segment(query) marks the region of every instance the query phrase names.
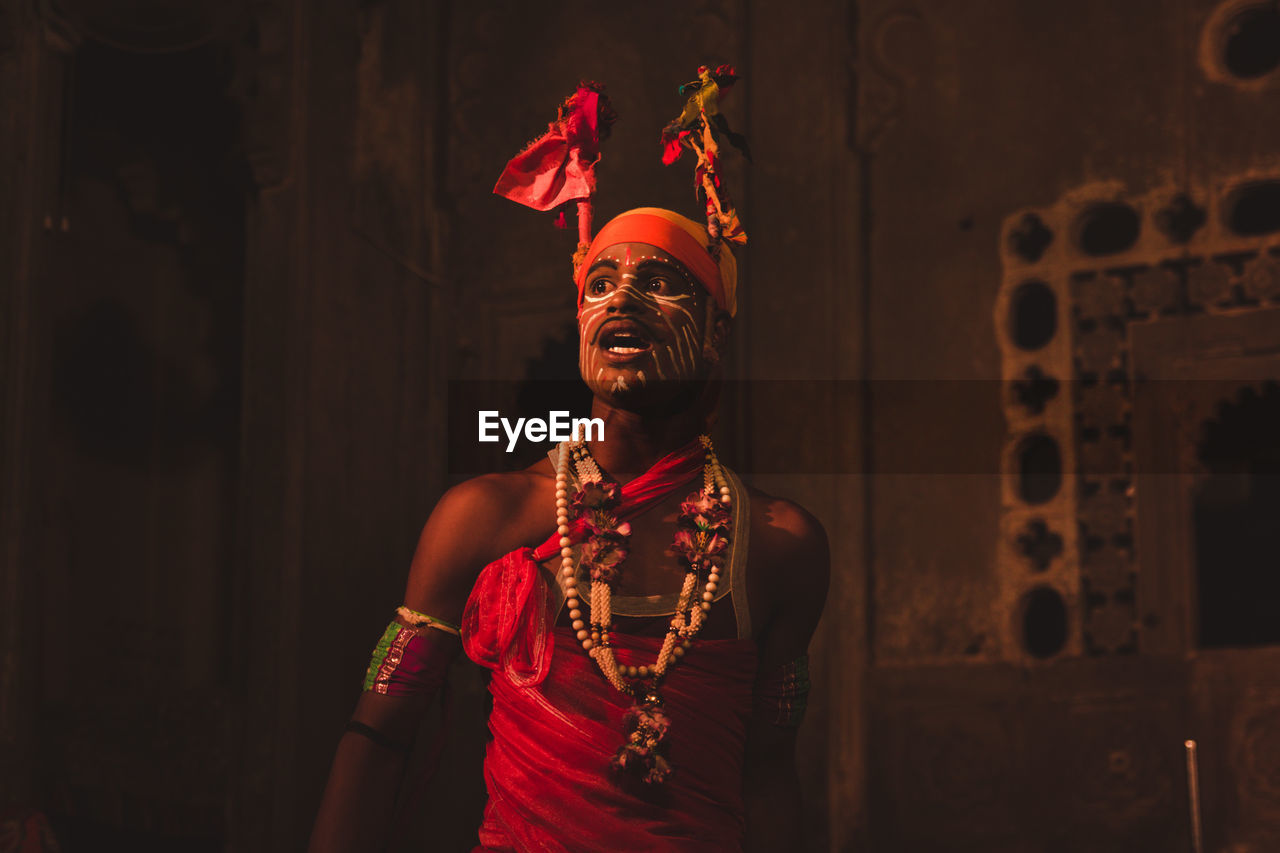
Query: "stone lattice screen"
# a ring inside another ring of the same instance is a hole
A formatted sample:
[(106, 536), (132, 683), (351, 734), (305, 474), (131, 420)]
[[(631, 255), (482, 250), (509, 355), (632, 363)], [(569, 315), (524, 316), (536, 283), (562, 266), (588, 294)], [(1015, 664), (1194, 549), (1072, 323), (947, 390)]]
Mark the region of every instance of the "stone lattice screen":
[(1003, 645), (1031, 658), (1137, 652), (1142, 647), (1142, 627), (1136, 598), (1137, 572), (1159, 570), (1145, 566), (1135, 548), (1135, 474), (1131, 422), (1134, 382), (1128, 346), (1131, 325), (1199, 315), (1240, 315), (1280, 304), (1280, 177), (1248, 173), (1189, 191), (1169, 187), (1135, 197), (1116, 184), (1088, 184), (1048, 208), (1018, 211), (1004, 221), (1003, 281), (995, 306), (995, 326), (1002, 355), (1003, 404), (1008, 430), (1002, 461), (1002, 518), (998, 553), (1010, 641)]

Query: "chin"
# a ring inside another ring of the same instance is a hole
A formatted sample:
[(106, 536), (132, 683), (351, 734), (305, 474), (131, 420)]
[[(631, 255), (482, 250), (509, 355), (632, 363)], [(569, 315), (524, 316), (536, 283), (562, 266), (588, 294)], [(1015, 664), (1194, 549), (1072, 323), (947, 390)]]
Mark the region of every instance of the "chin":
[(598, 380), (584, 379), (595, 397), (615, 408), (648, 416), (668, 416), (685, 412), (698, 403), (706, 380), (663, 381), (650, 378), (649, 372), (641, 368), (606, 372), (605, 376)]

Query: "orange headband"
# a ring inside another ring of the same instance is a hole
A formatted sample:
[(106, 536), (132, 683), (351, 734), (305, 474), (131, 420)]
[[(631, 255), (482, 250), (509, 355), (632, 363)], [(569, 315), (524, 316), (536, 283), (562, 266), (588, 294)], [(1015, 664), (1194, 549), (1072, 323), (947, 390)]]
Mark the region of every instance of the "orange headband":
[(736, 262), (728, 247), (722, 243), (719, 250), (719, 265), (707, 251), (709, 240), (706, 227), (676, 213), (660, 208), (638, 208), (618, 215), (603, 226), (592, 242), (577, 272), (578, 305), (582, 303), (588, 271), (601, 253), (613, 245), (632, 242), (652, 245), (668, 253), (683, 264), (704, 287), (718, 306), (733, 316), (736, 312)]

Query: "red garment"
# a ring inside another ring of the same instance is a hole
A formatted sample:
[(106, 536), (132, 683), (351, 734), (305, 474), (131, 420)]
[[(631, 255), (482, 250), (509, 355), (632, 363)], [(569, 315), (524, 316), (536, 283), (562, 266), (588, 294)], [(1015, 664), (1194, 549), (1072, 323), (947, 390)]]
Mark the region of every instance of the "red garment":
[[(489, 796), (477, 850), (549, 851), (652, 850), (739, 850), (743, 835), (742, 768), (757, 660), (752, 640), (699, 640), (663, 683), (665, 710), (671, 720), (667, 756), (674, 770), (664, 785), (652, 787), (610, 769), (610, 761), (624, 740), (624, 716), (634, 701), (612, 688), (569, 628), (553, 628), (547, 587), (537, 563), (558, 552), (558, 535), (537, 549), (523, 548), (496, 561), (484, 569), (466, 605), (462, 628), (464, 649), (473, 660), (495, 671), (489, 687), (495, 703), (488, 723), (494, 738), (487, 750), (484, 770)], [(623, 486), (619, 517), (631, 518), (699, 475), (703, 454), (695, 442), (663, 459), (641, 477)], [(638, 665), (655, 660), (662, 639), (614, 634), (613, 643), (619, 665)]]

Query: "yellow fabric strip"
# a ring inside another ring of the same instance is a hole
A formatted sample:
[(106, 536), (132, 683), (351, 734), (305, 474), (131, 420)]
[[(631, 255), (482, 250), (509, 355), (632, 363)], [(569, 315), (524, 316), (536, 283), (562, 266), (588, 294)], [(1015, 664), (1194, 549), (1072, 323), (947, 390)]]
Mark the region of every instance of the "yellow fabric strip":
[(403, 605), (397, 609), (397, 614), (413, 627), (430, 627), (460, 637), (459, 627), (439, 618), (430, 616), (411, 609)]

